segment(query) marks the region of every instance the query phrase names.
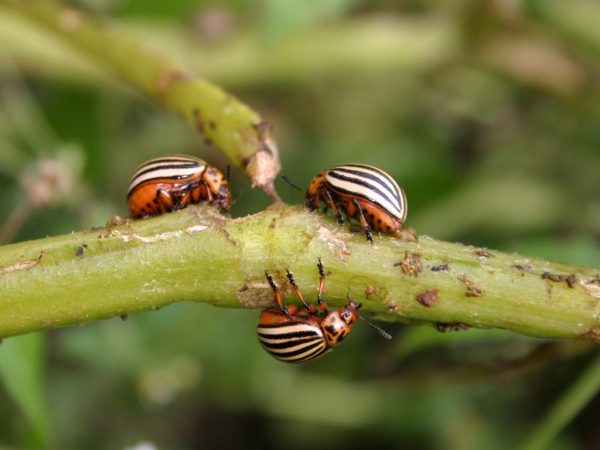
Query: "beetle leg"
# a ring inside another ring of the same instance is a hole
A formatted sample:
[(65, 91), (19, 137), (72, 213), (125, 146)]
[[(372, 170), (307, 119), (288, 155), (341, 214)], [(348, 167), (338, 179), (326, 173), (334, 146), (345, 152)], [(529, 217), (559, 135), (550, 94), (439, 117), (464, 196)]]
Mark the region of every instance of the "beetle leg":
[(200, 182), (205, 188), (206, 190), (207, 199), (208, 203), (212, 203), (213, 201), (213, 196), (206, 181), (202, 179)]
[(190, 200), (191, 194), (189, 190), (183, 193), (183, 195), (178, 196), (174, 199), (174, 203), (172, 209), (173, 211), (177, 211), (184, 208), (184, 207), (190, 203)]
[(155, 198), (160, 207), (162, 213), (170, 211), (175, 207), (176, 203), (173, 198), (169, 193), (162, 189), (158, 189), (156, 192), (156, 196)]
[(286, 316), (291, 317), (288, 311), (288, 309), (283, 303), (283, 296), (281, 290), (274, 280), (272, 276), (265, 270), (265, 274), (270, 285), (275, 295), (275, 299), (280, 309)]
[(199, 184), (198, 182), (194, 182), (187, 185), (186, 188), (189, 193), (190, 199), (190, 203), (194, 203), (195, 204), (200, 202), (201, 197), (201, 191), (199, 188)]
[(344, 221), (341, 213), (335, 203), (329, 190), (325, 189), (324, 193), (325, 193), (327, 205), (331, 208), (336, 218), (339, 225), (343, 225)]
[(326, 314), (328, 313), (327, 305), (323, 301), (322, 295), (325, 287), (325, 276), (324, 267), (322, 263), (321, 259), (319, 256), (317, 267), (318, 265), (319, 275), (320, 275), (317, 300), (319, 307), (319, 309)]
[(295, 279), (292, 273), (286, 267), (287, 277), (294, 291), (298, 297), (301, 301), (303, 305), (306, 310), (311, 311), (310, 307), (305, 300), (305, 299), (302, 293), (298, 287), (295, 281)]
[(358, 214), (361, 225), (362, 226), (366, 236), (367, 240), (372, 244), (373, 244), (373, 240), (371, 234), (371, 228), (366, 219), (363, 212), (362, 208), (359, 203), (356, 199), (353, 199), (352, 202), (357, 209)]

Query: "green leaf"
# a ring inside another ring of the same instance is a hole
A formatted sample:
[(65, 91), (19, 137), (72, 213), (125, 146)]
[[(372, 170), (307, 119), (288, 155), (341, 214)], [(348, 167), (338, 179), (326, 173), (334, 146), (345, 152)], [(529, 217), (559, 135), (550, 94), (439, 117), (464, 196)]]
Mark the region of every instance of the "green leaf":
[(49, 416), (47, 406), (45, 402), (43, 387), (43, 334), (36, 333), (4, 340), (0, 346), (0, 377), (8, 394), (14, 400), (29, 423), (30, 431), (25, 438), (26, 443), (34, 446), (41, 447), (49, 440)]

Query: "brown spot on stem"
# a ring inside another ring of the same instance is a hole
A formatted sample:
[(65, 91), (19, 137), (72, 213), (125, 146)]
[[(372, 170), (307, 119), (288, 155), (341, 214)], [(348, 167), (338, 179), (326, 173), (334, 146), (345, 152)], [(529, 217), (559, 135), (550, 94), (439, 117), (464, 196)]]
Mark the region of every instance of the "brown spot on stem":
[(584, 339), (589, 340), (599, 343), (600, 343), (600, 327), (591, 327), (591, 328), (580, 336)]
[(268, 139), (270, 134), (272, 130), (272, 126), (266, 121), (264, 120), (257, 123), (251, 125), (256, 129), (259, 141), (264, 141)]
[(41, 321), (41, 324), (45, 327), (49, 327), (53, 325), (53, 324), (57, 322), (57, 320), (55, 319), (45, 319)]
[[(110, 218), (107, 222), (105, 228), (110, 229), (124, 224), (128, 224), (132, 222), (132, 220), (131, 219), (120, 217), (122, 216), (115, 215)], [(101, 227), (96, 227), (96, 229), (101, 229)]]
[(448, 271), (449, 269), (449, 265), (447, 264), (440, 264), (442, 265), (438, 265), (431, 267), (431, 271)]
[(417, 253), (414, 253), (409, 256), (408, 251), (406, 251), (405, 256), (403, 260), (399, 262), (394, 264), (394, 266), (400, 266), (405, 274), (412, 276), (417, 277), (422, 270), (421, 255)]
[(59, 28), (63, 31), (70, 32), (74, 31), (79, 28), (82, 23), (84, 18), (83, 14), (79, 11), (75, 9), (67, 8), (60, 12), (58, 19), (58, 24)]
[(473, 281), (469, 280), (466, 274), (462, 274), (457, 277), (459, 281), (463, 282), (465, 285), (467, 289), (466, 288), (465, 296), (470, 297), (479, 297), (483, 295), (483, 291), (479, 288), (477, 287)]
[(41, 260), (44, 255), (44, 251), (41, 251), (39, 256), (35, 259), (22, 261), (12, 264), (3, 266), (0, 266), (0, 276), (10, 272), (21, 270), (27, 270), (31, 269), (39, 264)]
[(195, 108), (192, 112), (194, 123), (194, 124), (199, 132), (204, 133), (205, 129), (205, 124), (203, 116), (201, 112), (198, 108)]
[(222, 227), (221, 229), (227, 241), (231, 243), (233, 246), (237, 247), (237, 242), (231, 235), (225, 227)]
[(452, 323), (437, 323), (436, 326), (437, 331), (443, 333), (451, 331), (463, 331), (469, 329), (469, 326), (463, 323), (459, 322), (454, 322)]
[(480, 249), (475, 252), (478, 256), (485, 258), (493, 257), (494, 255), (491, 253), (486, 249)]
[(381, 295), (381, 290), (373, 286), (369, 285), (365, 290), (365, 294), (368, 299), (370, 299), (374, 297), (380, 297)]
[(193, 79), (191, 75), (179, 69), (168, 69), (159, 73), (155, 81), (155, 93), (157, 97), (162, 98), (169, 92), (171, 85), (175, 82), (185, 81)]
[(549, 272), (545, 271), (541, 276), (542, 279), (546, 279), (553, 282), (560, 282), (565, 281), (570, 288), (574, 288), (577, 283), (577, 279), (576, 275), (572, 273), (567, 275), (553, 274)]
[(398, 305), (395, 301), (391, 300), (387, 302), (387, 307), (389, 312), (394, 312), (398, 310)]
[(528, 272), (532, 270), (532, 266), (527, 264), (523, 265), (519, 264), (514, 264), (516, 265), (511, 266), (521, 271), (523, 271)]
[(417, 295), (416, 294), (415, 298), (419, 303), (426, 307), (432, 307), (438, 302), (439, 298), (439, 291), (436, 289), (429, 289)]

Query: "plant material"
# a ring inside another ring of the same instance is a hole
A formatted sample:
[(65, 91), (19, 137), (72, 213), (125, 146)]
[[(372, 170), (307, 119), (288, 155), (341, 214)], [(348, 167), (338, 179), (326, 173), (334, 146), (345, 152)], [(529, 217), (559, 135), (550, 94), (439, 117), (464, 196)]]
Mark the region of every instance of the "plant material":
[[(225, 307), (263, 308), (274, 305), (272, 292), (264, 276), (267, 269), (288, 296), (291, 292), (282, 268), (286, 267), (293, 271), (299, 285), (317, 285), (314, 265), (320, 256), (328, 272), (326, 301), (333, 306), (345, 305), (347, 293), (364, 305), (362, 311), (386, 320), (438, 324), (463, 324), (470, 327), (502, 328), (533, 336), (582, 338), (600, 342), (600, 320), (597, 314), (598, 292), (594, 288), (598, 269), (570, 266), (495, 252), (495, 257), (482, 261), (472, 247), (420, 237), (419, 242), (406, 242), (384, 235), (374, 234), (374, 245), (369, 244), (361, 233), (354, 234), (335, 224), (333, 219), (300, 207), (278, 204), (262, 212), (239, 219), (227, 219), (209, 206), (191, 206), (182, 211), (150, 219), (0, 247), (0, 337), (118, 317), (141, 311), (155, 310), (178, 301), (199, 301)], [(423, 270), (418, 277), (399, 271), (395, 265), (406, 254), (419, 254)], [(579, 283), (573, 287), (542, 278), (543, 272), (575, 274)], [(436, 290), (438, 301), (425, 308), (415, 299), (424, 292)], [(465, 282), (460, 280), (468, 280), (482, 290), (480, 296), (465, 296)], [(527, 264), (531, 270), (523, 271), (514, 266)], [(443, 262), (448, 270), (432, 271)]]

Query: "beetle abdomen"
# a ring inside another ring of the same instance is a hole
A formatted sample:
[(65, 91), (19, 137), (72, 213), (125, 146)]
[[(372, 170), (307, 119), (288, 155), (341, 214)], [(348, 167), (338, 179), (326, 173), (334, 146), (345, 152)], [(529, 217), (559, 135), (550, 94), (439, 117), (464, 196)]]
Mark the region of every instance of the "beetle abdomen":
[(393, 178), (383, 171), (373, 166), (360, 164), (344, 164), (330, 169), (326, 172), (325, 179), (327, 184), (331, 190), (343, 195), (362, 198), (367, 200), (380, 207), (402, 223), (405, 221), (407, 212), (407, 204), (404, 192), (395, 181)]
[(170, 157), (157, 158), (149, 161), (140, 166), (134, 174), (130, 182), (128, 190), (128, 198), (142, 184), (159, 180), (164, 183), (184, 183), (186, 179), (198, 176), (205, 170), (207, 163), (201, 159), (182, 156), (168, 156)]
[(291, 321), (287, 322), (266, 324), (258, 324), (257, 331), (259, 340), (264, 349), (277, 359), (287, 362), (302, 362), (313, 359), (321, 355), (327, 351), (327, 347), (325, 339), (321, 329), (314, 324)]

